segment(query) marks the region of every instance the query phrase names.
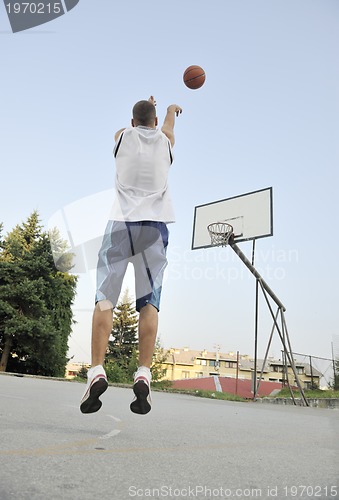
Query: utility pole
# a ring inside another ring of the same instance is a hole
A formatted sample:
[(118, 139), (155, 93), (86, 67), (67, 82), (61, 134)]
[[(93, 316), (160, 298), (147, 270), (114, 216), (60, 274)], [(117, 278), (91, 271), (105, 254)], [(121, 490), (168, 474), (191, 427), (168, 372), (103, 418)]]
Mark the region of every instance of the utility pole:
[(214, 347), (216, 349), (216, 353), (215, 368), (218, 372), (220, 368), (220, 355), (219, 357), (220, 346), (219, 344), (215, 344)]

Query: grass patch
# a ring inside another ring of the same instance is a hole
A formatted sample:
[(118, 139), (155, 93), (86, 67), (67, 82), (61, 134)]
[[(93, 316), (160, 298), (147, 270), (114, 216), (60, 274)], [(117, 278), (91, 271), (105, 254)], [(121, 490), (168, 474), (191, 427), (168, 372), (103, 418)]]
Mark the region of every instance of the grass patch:
[[(339, 398), (339, 391), (329, 390), (314, 389), (312, 390), (304, 390), (305, 397), (309, 399), (338, 398)], [(276, 399), (281, 397), (286, 398), (292, 397), (288, 388), (285, 388), (275, 395)], [(296, 398), (300, 397), (300, 392), (296, 389), (293, 393), (293, 394)]]
[(180, 394), (186, 394), (206, 398), (224, 400), (235, 401), (239, 401), (243, 402), (248, 400), (236, 395), (224, 392), (213, 391), (193, 389), (177, 389), (173, 388), (172, 381), (168, 380), (159, 381), (153, 382), (151, 384), (152, 389), (168, 392)]
[(87, 381), (87, 379), (79, 376), (75, 376), (74, 378), (70, 379), (70, 381), (80, 382), (82, 383), (86, 383)]
[(206, 398), (223, 400), (236, 401), (243, 401), (241, 402), (247, 401), (246, 399), (234, 394), (232, 394), (225, 392), (212, 391), (202, 390), (194, 390), (190, 392), (196, 396)]
[(204, 398), (224, 400), (244, 402), (248, 400), (236, 395), (224, 392), (210, 391), (205, 390), (185, 389), (176, 389), (169, 387), (157, 389), (162, 390), (166, 392), (181, 394), (185, 394)]
[(160, 380), (162, 381), (157, 381), (151, 382), (151, 387), (152, 389), (165, 390), (170, 390), (172, 387), (172, 381), (168, 380)]

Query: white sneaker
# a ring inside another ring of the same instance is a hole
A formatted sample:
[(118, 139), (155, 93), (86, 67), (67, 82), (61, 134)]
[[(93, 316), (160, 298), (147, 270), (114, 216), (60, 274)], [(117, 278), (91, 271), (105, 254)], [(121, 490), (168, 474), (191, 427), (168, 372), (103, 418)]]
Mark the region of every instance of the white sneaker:
[(105, 392), (108, 386), (106, 374), (104, 369), (102, 365), (98, 365), (88, 370), (87, 377), (87, 384), (85, 393), (80, 403), (80, 409), (82, 413), (93, 413), (97, 411), (101, 408), (102, 404), (98, 397)]
[(130, 405), (130, 408), (133, 413), (142, 414), (147, 414), (151, 409), (151, 392), (150, 388), (151, 376), (150, 370), (144, 366), (138, 368), (138, 369), (134, 376), (134, 381), (133, 390), (135, 395), (135, 399), (133, 401)]

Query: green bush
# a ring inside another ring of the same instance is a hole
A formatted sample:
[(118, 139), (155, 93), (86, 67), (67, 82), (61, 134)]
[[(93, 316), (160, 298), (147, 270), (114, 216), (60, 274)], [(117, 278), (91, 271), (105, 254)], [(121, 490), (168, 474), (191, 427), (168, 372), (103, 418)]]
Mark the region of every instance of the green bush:
[(86, 380), (87, 378), (88, 369), (84, 366), (82, 366), (77, 375), (77, 379), (78, 378)]
[(158, 389), (161, 390), (166, 390), (171, 389), (172, 385), (172, 381), (168, 380), (162, 380), (160, 381), (155, 381), (151, 383), (152, 388)]
[(109, 362), (105, 364), (105, 369), (108, 381), (112, 383), (130, 383), (131, 381), (128, 377), (128, 376), (125, 369), (116, 363), (112, 362)]

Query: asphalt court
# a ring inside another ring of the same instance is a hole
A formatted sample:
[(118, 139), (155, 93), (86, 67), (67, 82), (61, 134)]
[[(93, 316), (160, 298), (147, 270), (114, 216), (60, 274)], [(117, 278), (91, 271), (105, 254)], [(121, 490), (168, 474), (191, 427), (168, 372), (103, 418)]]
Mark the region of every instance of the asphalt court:
[(38, 378), (10, 376), (2, 374), (0, 380), (0, 500), (88, 499), (173, 498), (280, 498), (339, 498), (339, 410), (220, 401), (179, 394), (153, 392), (153, 406), (150, 414), (143, 416), (132, 414), (128, 408), (132, 398), (132, 389), (110, 386), (102, 398), (103, 408), (96, 414), (82, 415), (78, 406), (85, 387), (83, 384)]

